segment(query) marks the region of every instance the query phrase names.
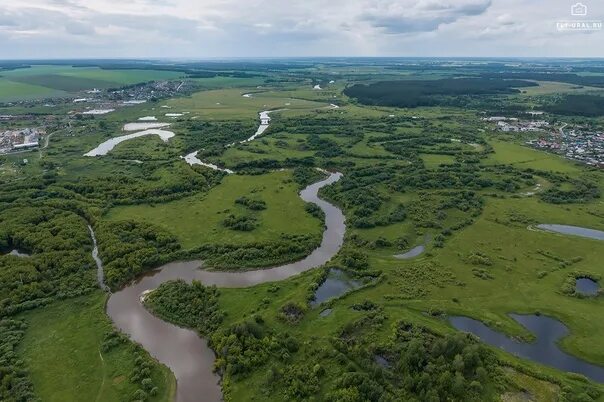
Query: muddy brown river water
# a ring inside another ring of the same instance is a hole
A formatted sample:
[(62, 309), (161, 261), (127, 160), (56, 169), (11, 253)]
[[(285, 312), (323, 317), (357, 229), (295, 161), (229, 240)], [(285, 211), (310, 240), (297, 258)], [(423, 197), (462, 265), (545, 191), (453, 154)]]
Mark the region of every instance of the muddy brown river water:
[(194, 331), (176, 326), (161, 320), (150, 313), (142, 306), (141, 299), (143, 293), (156, 288), (165, 281), (180, 279), (187, 281), (200, 280), (203, 284), (230, 288), (245, 287), (269, 282), (280, 281), (325, 264), (337, 253), (343, 244), (345, 229), (345, 218), (341, 210), (318, 196), (318, 191), (323, 187), (337, 182), (341, 177), (341, 173), (329, 173), (328, 178), (310, 185), (300, 192), (300, 196), (304, 201), (313, 203), (319, 206), (325, 214), (325, 227), (321, 245), (305, 258), (296, 262), (268, 269), (237, 272), (223, 272), (203, 270), (203, 261), (172, 262), (148, 273), (130, 285), (110, 296), (107, 305), (107, 313), (119, 329), (130, 336), (132, 340), (142, 345), (151, 355), (171, 369), (177, 380), (176, 402), (220, 401), (222, 397), (218, 376), (212, 370), (215, 356), (205, 340)]

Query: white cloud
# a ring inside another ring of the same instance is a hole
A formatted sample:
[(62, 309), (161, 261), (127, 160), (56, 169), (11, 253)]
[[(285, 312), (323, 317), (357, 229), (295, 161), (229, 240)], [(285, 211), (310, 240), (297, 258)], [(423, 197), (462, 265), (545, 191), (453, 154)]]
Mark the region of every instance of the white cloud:
[(387, 32), (397, 34), (411, 32), (428, 32), (438, 29), (441, 25), (449, 24), (464, 18), (484, 14), (491, 5), (492, 0), (467, 0), (445, 1), (422, 0), (418, 1), (375, 1), (362, 18), (378, 28), (382, 28)]
[[(557, 32), (555, 26), (557, 20), (570, 18), (570, 2), (566, 0), (379, 0), (312, 0), (284, 2), (280, 0), (97, 0), (31, 0), (21, 2), (0, 0), (0, 58), (81, 57), (158, 57), (283, 56), (344, 56), (349, 55), (440, 56), (604, 56), (601, 44), (604, 32), (597, 32), (590, 35)], [(604, 19), (604, 2), (588, 1), (590, 19)]]

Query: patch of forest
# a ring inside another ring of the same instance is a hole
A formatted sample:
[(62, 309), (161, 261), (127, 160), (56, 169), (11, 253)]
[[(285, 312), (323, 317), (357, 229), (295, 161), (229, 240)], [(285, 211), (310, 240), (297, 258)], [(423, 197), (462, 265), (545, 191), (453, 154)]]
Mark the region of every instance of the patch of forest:
[(478, 95), (505, 94), (511, 94), (520, 92), (515, 88), (535, 86), (538, 84), (527, 81), (480, 78), (447, 78), (436, 80), (417, 80), (383, 81), (367, 85), (357, 84), (348, 88), (344, 92), (347, 96), (355, 98), (361, 103), (369, 105), (404, 107), (433, 106), (444, 104), (452, 104), (452, 100), (447, 100), (446, 97)]
[[(604, 97), (596, 95), (568, 95), (552, 104), (545, 105), (543, 109), (548, 112), (560, 115), (592, 117), (604, 116)], [(602, 85), (604, 86), (604, 81)]]
[(37, 307), (58, 299), (73, 297), (88, 293), (96, 288), (94, 262), (90, 254), (92, 244), (85, 221), (75, 213), (56, 208), (46, 207), (20, 207), (6, 209), (0, 213), (0, 254), (15, 249), (30, 256), (22, 257), (7, 255), (0, 256), (0, 317)]
[(174, 323), (178, 325), (196, 329), (201, 335), (208, 335), (217, 329), (223, 319), (223, 313), (218, 306), (219, 290), (215, 287), (205, 287), (198, 281), (193, 281), (191, 285), (181, 280), (164, 282), (145, 298), (145, 306), (151, 310), (154, 314), (163, 319)]

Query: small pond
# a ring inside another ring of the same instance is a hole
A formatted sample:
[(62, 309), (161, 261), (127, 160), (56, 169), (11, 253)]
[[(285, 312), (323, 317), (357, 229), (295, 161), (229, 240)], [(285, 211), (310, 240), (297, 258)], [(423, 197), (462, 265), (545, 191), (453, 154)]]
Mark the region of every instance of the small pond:
[(404, 253), (394, 255), (393, 257), (397, 259), (409, 259), (414, 258), (424, 253), (426, 250), (427, 245), (430, 243), (431, 238), (430, 234), (425, 234), (424, 236), (424, 240), (423, 244), (417, 246), (411, 249)]
[(528, 343), (513, 339), (502, 333), (492, 329), (480, 321), (468, 317), (454, 316), (449, 318), (450, 323), (458, 330), (471, 333), (480, 338), (483, 342), (496, 347), (523, 358), (562, 370), (581, 374), (597, 382), (604, 383), (604, 367), (598, 366), (566, 353), (559, 349), (557, 342), (569, 333), (567, 327), (559, 321), (550, 317), (539, 315), (528, 315), (510, 314), (512, 318), (536, 336), (536, 342)]
[(361, 281), (355, 280), (349, 277), (347, 273), (341, 270), (335, 269), (331, 269), (326, 280), (323, 282), (315, 292), (314, 299), (311, 303), (312, 307), (318, 306), (324, 301), (341, 296), (350, 291), (359, 288), (364, 284)]
[(422, 254), (425, 250), (425, 246), (424, 245), (420, 245), (413, 248), (405, 253), (396, 255), (394, 255), (395, 258), (400, 259), (410, 259), (418, 256)]
[(554, 224), (540, 224), (535, 227), (544, 230), (554, 232), (562, 234), (571, 235), (594, 239), (599, 240), (604, 240), (604, 231), (574, 226)]
[(599, 292), (599, 284), (595, 281), (591, 279), (587, 278), (578, 278), (576, 281), (576, 292), (583, 295), (592, 296), (597, 296)]

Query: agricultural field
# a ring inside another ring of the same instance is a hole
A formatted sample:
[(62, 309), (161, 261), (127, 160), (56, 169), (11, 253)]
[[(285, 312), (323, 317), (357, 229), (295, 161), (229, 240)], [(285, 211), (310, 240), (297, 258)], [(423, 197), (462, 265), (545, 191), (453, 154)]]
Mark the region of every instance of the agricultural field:
[(65, 92), (51, 88), (17, 81), (13, 81), (0, 77), (0, 101), (7, 101), (25, 99), (33, 99), (40, 97), (60, 96), (65, 94)]
[(13, 101), (46, 97), (65, 96), (69, 94), (86, 90), (114, 88), (144, 82), (157, 80), (174, 79), (184, 75), (178, 72), (141, 70), (106, 70), (95, 67), (42, 66), (31, 66), (33, 67), (0, 72), (0, 102)]
[(602, 88), (586, 86), (576, 85), (561, 82), (539, 81), (538, 86), (525, 88), (522, 89), (522, 94), (526, 96), (549, 95), (555, 94), (576, 93), (597, 92), (602, 90)]

